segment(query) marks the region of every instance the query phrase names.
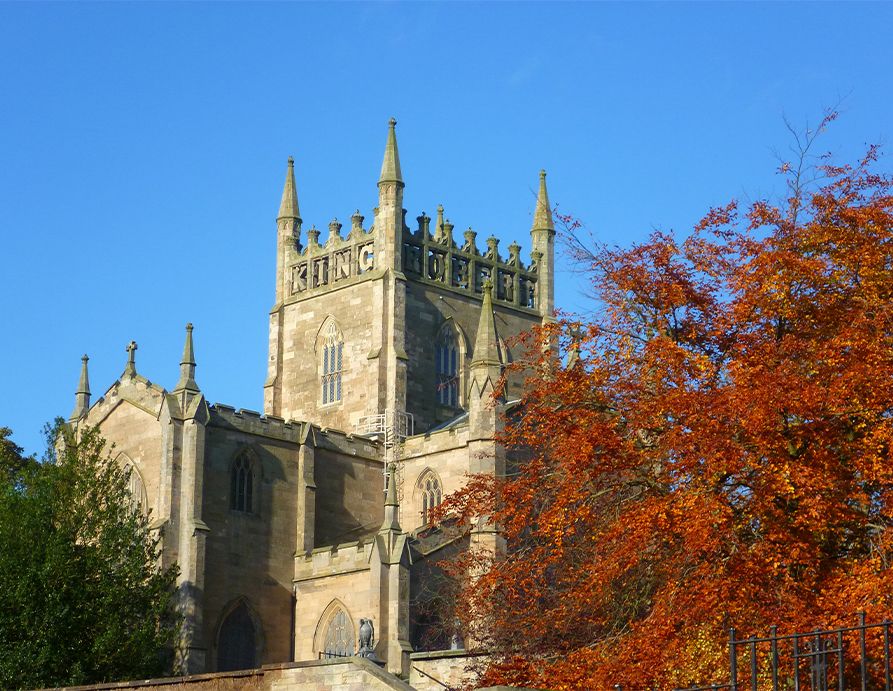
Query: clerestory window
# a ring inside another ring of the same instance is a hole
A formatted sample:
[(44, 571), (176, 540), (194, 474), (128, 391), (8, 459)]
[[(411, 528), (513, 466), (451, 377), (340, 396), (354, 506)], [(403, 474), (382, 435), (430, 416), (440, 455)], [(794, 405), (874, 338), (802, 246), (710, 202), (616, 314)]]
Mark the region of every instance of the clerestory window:
[(417, 486), (420, 494), (421, 514), (422, 524), (426, 525), (432, 522), (432, 511), (441, 503), (442, 497), (442, 490), (440, 481), (437, 475), (431, 470), (427, 470), (420, 477)]
[(254, 484), (252, 459), (247, 452), (243, 452), (234, 461), (231, 473), (231, 499), (230, 506), (232, 510), (249, 513), (253, 511), (253, 496)]
[(441, 329), (437, 342), (435, 353), (436, 385), (437, 400), (439, 404), (455, 408), (459, 408), (459, 348), (457, 335), (453, 328), (448, 325)]
[(342, 401), (343, 340), (335, 323), (330, 321), (325, 330), (322, 352), (321, 400), (323, 405), (333, 404)]

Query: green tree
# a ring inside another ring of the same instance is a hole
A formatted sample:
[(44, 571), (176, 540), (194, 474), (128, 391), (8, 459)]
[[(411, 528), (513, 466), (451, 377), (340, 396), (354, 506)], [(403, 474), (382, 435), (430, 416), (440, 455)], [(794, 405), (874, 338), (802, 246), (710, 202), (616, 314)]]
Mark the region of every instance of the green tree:
[(22, 456), (22, 448), (17, 445), (9, 438), (11, 434), (11, 430), (6, 427), (0, 427), (0, 476), (12, 483), (21, 475), (23, 469), (29, 462), (33, 462), (33, 459)]
[(176, 568), (159, 568), (159, 539), (149, 531), (149, 520), (134, 504), (128, 491), (129, 473), (112, 461), (104, 441), (95, 429), (82, 430), (75, 439), (59, 421), (51, 432), (47, 457), (42, 463), (21, 455), (21, 449), (10, 441), (8, 428), (0, 429), (0, 639), (0, 688), (30, 688), (99, 682), (159, 675), (165, 671), (166, 653), (174, 642), (178, 622), (174, 608)]

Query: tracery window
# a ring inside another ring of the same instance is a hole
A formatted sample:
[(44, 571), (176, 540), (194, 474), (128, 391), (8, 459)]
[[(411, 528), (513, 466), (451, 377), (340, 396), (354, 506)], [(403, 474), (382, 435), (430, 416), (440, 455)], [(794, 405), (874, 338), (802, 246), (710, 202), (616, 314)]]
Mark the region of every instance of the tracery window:
[(345, 611), (339, 607), (331, 617), (327, 626), (323, 647), (324, 655), (330, 657), (343, 657), (353, 655), (354, 651), (353, 639), (354, 634), (352, 625)]
[(128, 461), (124, 465), (125, 472), (129, 473), (128, 482), (128, 489), (130, 496), (131, 507), (136, 512), (146, 515), (148, 508), (147, 496), (145, 487), (142, 479), (134, 464)]
[(321, 400), (323, 405), (333, 404), (341, 401), (342, 395), (343, 340), (334, 321), (330, 321), (324, 330), (324, 340), (322, 346)]
[(253, 508), (253, 486), (254, 482), (252, 457), (246, 452), (242, 452), (234, 461), (231, 473), (231, 497), (230, 508), (236, 511), (251, 512)]
[(420, 477), (418, 483), (418, 487), (420, 495), (421, 515), (423, 526), (432, 522), (432, 511), (441, 503), (442, 497), (442, 490), (440, 481), (437, 475), (431, 470), (426, 470)]
[(217, 671), (229, 671), (254, 668), (258, 666), (257, 653), (257, 639), (254, 622), (244, 602), (240, 602), (226, 617), (221, 625), (218, 636), (217, 665)]
[(437, 400), (439, 404), (455, 408), (459, 407), (459, 346), (456, 332), (450, 325), (446, 325), (441, 330), (437, 341), (435, 353), (436, 385)]

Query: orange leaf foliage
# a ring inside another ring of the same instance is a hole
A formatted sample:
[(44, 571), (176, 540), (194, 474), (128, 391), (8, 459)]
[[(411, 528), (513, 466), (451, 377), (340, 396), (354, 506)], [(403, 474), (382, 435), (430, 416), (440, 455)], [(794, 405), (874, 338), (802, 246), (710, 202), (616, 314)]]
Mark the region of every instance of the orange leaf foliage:
[[(527, 337), (527, 356), (511, 365), (529, 372), (521, 403), (508, 415), (502, 441), (521, 469), (501, 479), (478, 477), (442, 508), (468, 518), (486, 516), (502, 529), (508, 548), (504, 558), (471, 553), (454, 571), (475, 576), (465, 580), (458, 611), (470, 639), (494, 654), (481, 684), (505, 683), (561, 689), (650, 689), (722, 681), (728, 626), (746, 635), (765, 632), (772, 623), (789, 632), (849, 622), (860, 608), (874, 621), (893, 615), (893, 225), (892, 181), (873, 172), (874, 149), (856, 166), (824, 167), (825, 186), (779, 208), (761, 200), (740, 213), (734, 204), (710, 212), (685, 241), (661, 232), (629, 249), (603, 249), (591, 256), (591, 278), (604, 310), (581, 330), (569, 319)], [(542, 342), (574, 340), (580, 359), (563, 368)]]

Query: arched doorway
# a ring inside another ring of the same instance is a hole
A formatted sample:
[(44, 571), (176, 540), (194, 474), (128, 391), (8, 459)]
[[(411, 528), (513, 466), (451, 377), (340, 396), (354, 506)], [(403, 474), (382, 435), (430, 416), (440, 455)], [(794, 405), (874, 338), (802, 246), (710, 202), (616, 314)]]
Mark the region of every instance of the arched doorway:
[(258, 636), (252, 615), (245, 603), (240, 601), (226, 616), (220, 626), (218, 634), (217, 655), (217, 671), (228, 671), (257, 668), (260, 663), (258, 657), (257, 644)]

